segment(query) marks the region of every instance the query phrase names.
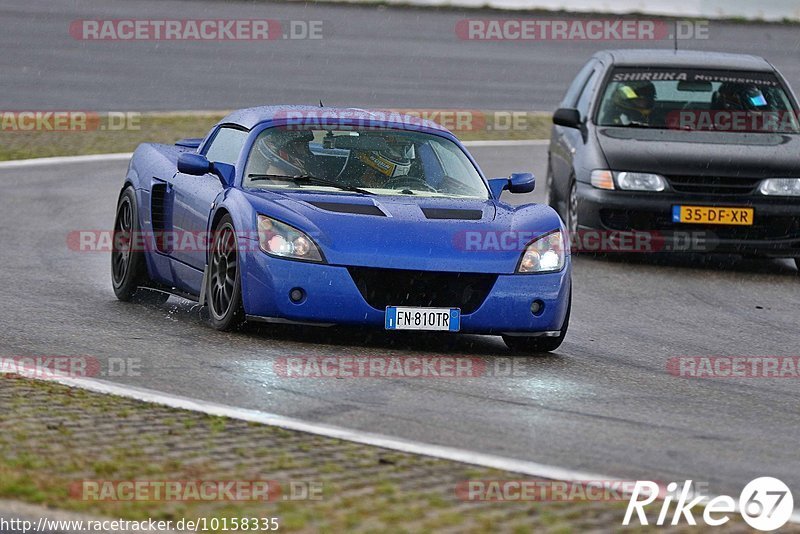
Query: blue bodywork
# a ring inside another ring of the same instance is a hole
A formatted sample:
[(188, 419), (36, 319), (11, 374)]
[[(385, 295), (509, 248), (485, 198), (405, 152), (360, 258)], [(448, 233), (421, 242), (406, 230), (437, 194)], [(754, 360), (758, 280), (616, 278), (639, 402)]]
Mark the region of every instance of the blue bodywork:
[[(321, 108), (278, 106), (244, 109), (228, 115), (201, 140), (184, 140), (175, 145), (143, 144), (137, 148), (130, 163), (124, 187), (130, 185), (135, 189), (141, 230), (146, 236), (161, 232), (210, 232), (225, 213), (230, 214), (239, 237), (242, 302), (249, 319), (272, 319), (325, 324), (384, 325), (385, 310), (368, 304), (351, 271), (354, 267), (417, 272), (496, 275), (488, 293), (475, 309), (461, 315), (461, 332), (489, 333), (558, 332), (564, 323), (571, 294), (571, 264), (568, 249), (564, 268), (559, 272), (540, 274), (515, 274), (523, 250), (518, 246), (505, 246), (524, 235), (527, 243), (558, 229), (567, 235), (560, 217), (547, 205), (532, 204), (514, 207), (499, 200), (497, 181), (490, 184), (491, 198), (486, 200), (396, 195), (365, 195), (343, 191), (253, 189), (242, 187), (244, 166), (254, 140), (263, 130), (284, 124), (287, 111), (310, 112)], [(163, 287), (188, 296), (200, 297), (208, 253), (203, 247), (157, 246), (153, 239), (146, 256), (150, 279)], [(204, 154), (218, 127), (234, 126), (248, 133), (239, 158), (224, 180), (214, 174), (192, 176), (177, 172), (177, 159), (184, 151)], [(258, 248), (257, 217), (259, 213), (288, 224), (312, 236), (325, 258), (324, 265), (269, 256)], [(490, 250), (471, 250), (463, 241), (468, 231), (475, 235), (508, 235), (510, 241)], [(480, 171), (473, 158), (451, 132), (437, 125), (426, 123), (413, 128), (451, 140), (460, 147)], [(428, 218), (423, 210), (463, 210), (480, 214), (479, 218)], [(337, 212), (327, 203), (374, 206), (384, 215)], [(324, 109), (360, 119), (374, 120), (369, 111)], [(410, 119), (383, 123), (386, 128), (409, 129)], [(288, 297), (293, 288), (303, 288), (306, 297), (297, 304)], [(531, 303), (537, 299), (545, 304), (538, 316), (531, 313)]]

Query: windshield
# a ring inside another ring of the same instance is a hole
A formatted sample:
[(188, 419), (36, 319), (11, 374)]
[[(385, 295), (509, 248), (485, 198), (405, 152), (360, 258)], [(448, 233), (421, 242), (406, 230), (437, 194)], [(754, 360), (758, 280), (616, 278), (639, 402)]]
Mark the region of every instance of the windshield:
[(775, 133), (799, 133), (797, 115), (785, 90), (774, 74), (766, 72), (672, 69), (617, 68), (613, 72), (602, 94), (595, 121), (600, 126), (640, 127), (659, 129), (667, 129)]
[(415, 195), (488, 199), (490, 194), (478, 171), (461, 149), (453, 142), (441, 137), (421, 132), (382, 128), (355, 129), (349, 130), (299, 129), (288, 127), (276, 127), (265, 130), (256, 140), (249, 156), (245, 172), (244, 186), (252, 188), (274, 188), (304, 190), (348, 191), (379, 195)]

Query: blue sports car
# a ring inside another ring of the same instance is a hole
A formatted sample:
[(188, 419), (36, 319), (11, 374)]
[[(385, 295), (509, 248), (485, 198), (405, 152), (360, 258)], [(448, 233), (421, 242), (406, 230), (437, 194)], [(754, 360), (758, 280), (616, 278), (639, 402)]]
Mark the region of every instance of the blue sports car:
[(557, 349), (568, 330), (571, 300), (571, 265), (567, 235), (560, 217), (547, 205), (531, 204), (514, 207), (500, 200), (501, 192), (526, 193), (534, 190), (534, 176), (526, 172), (487, 181), (472, 156), (452, 133), (431, 121), (391, 112), (316, 107), (274, 106), (237, 110), (215, 125), (204, 139), (185, 139), (173, 145), (141, 144), (134, 153), (117, 203), (112, 254), (112, 282), (117, 297), (125, 302), (146, 294), (165, 300), (172, 293), (206, 304), (211, 325), (220, 330), (235, 329), (247, 320), (323, 325), (372, 325), (390, 330), (430, 330), (501, 335), (511, 350), (535, 354)]

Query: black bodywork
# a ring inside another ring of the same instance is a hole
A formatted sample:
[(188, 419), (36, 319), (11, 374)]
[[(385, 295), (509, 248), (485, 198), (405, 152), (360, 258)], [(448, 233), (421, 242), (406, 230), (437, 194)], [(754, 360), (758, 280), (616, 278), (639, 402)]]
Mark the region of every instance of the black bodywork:
[[(570, 230), (637, 231), (656, 233), (664, 239), (688, 231), (706, 234), (702, 245), (691, 250), (703, 252), (727, 252), (769, 257), (800, 257), (800, 197), (774, 197), (760, 194), (757, 189), (762, 179), (776, 177), (800, 177), (800, 135), (787, 133), (756, 133), (598, 126), (595, 120), (599, 100), (612, 70), (621, 67), (721, 69), (771, 73), (781, 82), (797, 114), (797, 100), (786, 82), (770, 63), (761, 58), (743, 55), (663, 50), (599, 51), (585, 64), (568, 89), (555, 115), (548, 156), (547, 190), (549, 203), (562, 217)], [(672, 219), (672, 208), (677, 205), (753, 207), (753, 226), (730, 226), (676, 223)], [(656, 173), (666, 177), (667, 186), (662, 192), (641, 192), (598, 189), (590, 184), (590, 175), (594, 169)], [(571, 211), (576, 206), (577, 220)]]

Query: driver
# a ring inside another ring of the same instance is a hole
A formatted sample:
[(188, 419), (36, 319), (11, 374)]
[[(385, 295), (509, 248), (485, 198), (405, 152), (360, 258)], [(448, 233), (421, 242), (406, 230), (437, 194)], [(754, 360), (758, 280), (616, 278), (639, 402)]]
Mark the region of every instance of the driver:
[(739, 84), (731, 83), (722, 83), (715, 94), (715, 107), (720, 110), (725, 111), (744, 111), (746, 108), (741, 96), (741, 87)]
[(259, 156), (263, 161), (262, 165), (264, 172), (283, 173), (293, 175), (314, 174), (314, 168), (315, 158), (309, 147), (309, 142), (313, 140), (313, 134), (309, 131), (301, 131), (277, 129), (269, 135), (264, 136), (256, 148)]
[(392, 147), (387, 147), (381, 150), (354, 150), (354, 158), (361, 163), (360, 182), (361, 186), (381, 188), (389, 185), (394, 180), (409, 175), (411, 167), (411, 160), (404, 156), (402, 152)]
[(720, 85), (715, 95), (715, 104), (719, 109), (727, 111), (757, 111), (765, 107), (767, 103), (763, 94), (755, 85), (746, 85), (735, 83), (727, 82)]
[(612, 123), (620, 125), (638, 124), (649, 125), (656, 98), (656, 89), (653, 83), (649, 81), (640, 81), (621, 84), (615, 89), (611, 97), (612, 105)]

